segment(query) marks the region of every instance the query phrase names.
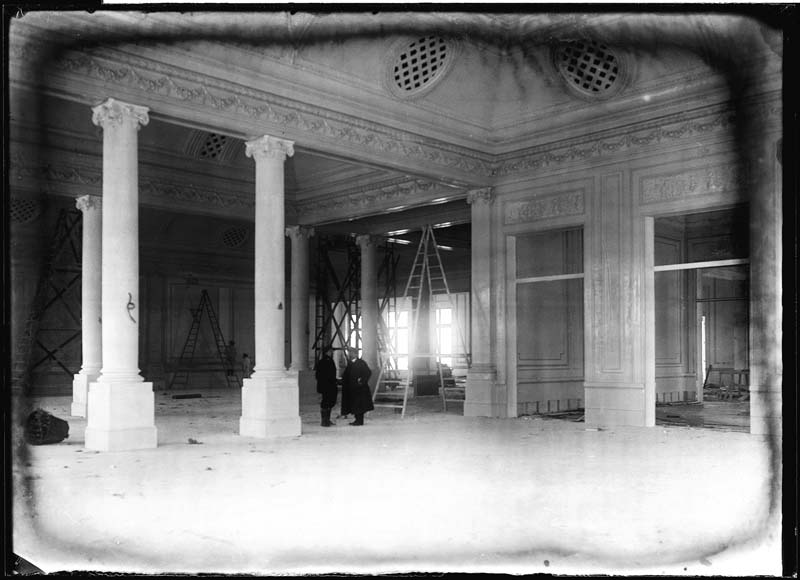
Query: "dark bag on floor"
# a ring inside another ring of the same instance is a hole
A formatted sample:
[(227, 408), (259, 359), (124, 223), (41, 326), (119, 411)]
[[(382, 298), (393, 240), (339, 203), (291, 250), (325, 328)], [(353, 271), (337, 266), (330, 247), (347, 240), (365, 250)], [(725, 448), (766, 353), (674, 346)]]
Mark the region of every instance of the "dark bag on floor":
[(50, 444), (60, 442), (68, 438), (69, 426), (67, 422), (41, 409), (36, 409), (27, 418), (25, 429), (25, 438), (28, 443), (34, 445)]

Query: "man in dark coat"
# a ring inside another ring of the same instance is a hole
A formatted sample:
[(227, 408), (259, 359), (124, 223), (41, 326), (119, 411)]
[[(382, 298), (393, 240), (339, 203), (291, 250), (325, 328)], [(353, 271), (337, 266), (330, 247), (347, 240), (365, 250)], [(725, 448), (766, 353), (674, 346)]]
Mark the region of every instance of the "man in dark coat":
[(351, 413), (355, 416), (355, 421), (349, 425), (358, 426), (363, 425), (364, 414), (374, 409), (371, 392), (368, 382), (371, 375), (371, 370), (365, 361), (358, 357), (358, 350), (351, 348), (348, 352), (348, 363), (342, 377), (342, 393), (341, 414), (345, 416)]
[(317, 391), (321, 396), (320, 402), (321, 418), (321, 426), (325, 427), (329, 427), (335, 424), (330, 420), (332, 408), (335, 406), (338, 392), (337, 379), (337, 369), (333, 360), (330, 356), (331, 352), (329, 348), (324, 351), (323, 356), (317, 363), (315, 367), (315, 374), (317, 386)]

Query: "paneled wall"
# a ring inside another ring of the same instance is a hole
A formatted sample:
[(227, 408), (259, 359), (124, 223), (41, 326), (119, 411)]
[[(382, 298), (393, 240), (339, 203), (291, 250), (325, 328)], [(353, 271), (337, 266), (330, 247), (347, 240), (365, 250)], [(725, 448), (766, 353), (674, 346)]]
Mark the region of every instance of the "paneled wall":
[[(506, 385), (497, 384), (498, 393), (507, 386), (509, 414), (527, 412), (525, 402), (552, 394), (544, 389), (543, 376), (527, 370), (520, 346), (549, 355), (561, 365), (563, 337), (569, 336), (573, 321), (551, 305), (555, 287), (520, 289), (518, 282), (518, 239), (529, 232), (581, 226), (584, 232), (585, 264), (583, 283), (583, 384), (573, 392), (583, 396), (587, 424), (654, 425), (656, 400), (693, 399), (697, 381), (696, 305), (697, 277), (691, 272), (671, 273), (655, 278), (652, 269), (656, 254), (673, 253), (686, 257), (731, 243), (718, 237), (654, 235), (653, 219), (662, 216), (677, 216), (746, 205), (754, 194), (774, 197), (776, 175), (764, 173), (756, 188), (749, 168), (750, 157), (741, 153), (732, 124), (702, 125), (702, 129), (659, 133), (659, 142), (637, 149), (632, 138), (622, 147), (580, 158), (566, 154), (552, 163), (545, 154), (532, 155), (530, 174), (502, 180), (495, 189), (498, 201), (494, 208), (495, 239), (493, 243), (500, 258), (497, 262), (496, 320), (498, 332), (497, 365), (504, 370)], [(712, 329), (716, 337), (727, 332), (739, 336), (728, 345), (744, 357), (741, 346), (748, 342), (743, 311), (716, 317), (721, 327)], [(552, 343), (537, 343), (536, 330), (525, 326), (534, 318), (543, 319)], [(777, 121), (771, 105), (750, 113)], [(775, 235), (775, 224), (764, 224), (758, 231)], [(604, 151), (601, 137), (589, 151)], [(761, 139), (771, 139), (769, 131), (764, 124)]]

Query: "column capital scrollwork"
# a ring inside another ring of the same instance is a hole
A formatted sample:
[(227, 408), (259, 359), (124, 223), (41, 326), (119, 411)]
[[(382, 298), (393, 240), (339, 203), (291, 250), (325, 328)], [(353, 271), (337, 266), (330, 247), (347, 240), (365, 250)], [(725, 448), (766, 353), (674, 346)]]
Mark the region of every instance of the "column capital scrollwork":
[(102, 210), (102, 197), (93, 195), (84, 195), (76, 198), (76, 208), (85, 214), (89, 210)]
[(494, 195), (493, 188), (489, 187), (482, 188), (471, 190), (467, 192), (467, 204), (472, 205), (481, 203), (490, 204), (494, 201)]
[(272, 158), (284, 161), (288, 155), (290, 158), (294, 153), (294, 142), (287, 140), (274, 137), (265, 134), (264, 136), (245, 142), (245, 153), (248, 158), (251, 157), (257, 161), (264, 158)]
[(354, 236), (356, 242), (362, 250), (368, 246), (377, 246), (379, 239), (378, 237), (370, 234), (362, 234)]
[(285, 235), (293, 239), (294, 240), (298, 239), (303, 238), (307, 239), (315, 235), (315, 231), (313, 227), (302, 226), (298, 225), (291, 225), (285, 227)]
[(104, 128), (120, 126), (125, 122), (130, 122), (137, 130), (142, 126), (149, 124), (149, 108), (122, 102), (112, 98), (109, 98), (104, 102), (92, 108), (93, 115), (92, 118), (93, 123)]

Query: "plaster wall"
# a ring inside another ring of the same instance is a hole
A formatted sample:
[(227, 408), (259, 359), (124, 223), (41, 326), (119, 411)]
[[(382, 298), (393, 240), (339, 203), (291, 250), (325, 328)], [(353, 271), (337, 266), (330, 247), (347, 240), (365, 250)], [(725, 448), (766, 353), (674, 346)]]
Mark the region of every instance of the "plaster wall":
[[(654, 425), (656, 382), (660, 393), (688, 391), (695, 372), (681, 360), (678, 377), (667, 377), (679, 367), (656, 369), (656, 352), (660, 352), (664, 363), (665, 342), (655, 334), (655, 294), (651, 282), (654, 238), (648, 218), (706, 211), (749, 202), (754, 197), (774, 199), (776, 192), (776, 175), (766, 166), (756, 187), (749, 169), (752, 160), (737, 141), (737, 126), (730, 124), (708, 136), (675, 141), (658, 147), (646, 147), (626, 155), (602, 156), (537, 168), (524, 178), (503, 181), (496, 186), (497, 201), (493, 208), (495, 260), (495, 320), (497, 329), (495, 353), (498, 370), (498, 392), (506, 390), (509, 413), (520, 412), (520, 404), (530, 397), (531, 388), (518, 371), (518, 328), (531, 321), (520, 319), (520, 305), (515, 303), (514, 288), (517, 276), (514, 249), (517, 238), (533, 232), (572, 227), (583, 227), (585, 248), (584, 287), (584, 362), (583, 395), (587, 424)], [(679, 345), (681, 356), (694, 346), (678, 332), (665, 339)], [(774, 125), (766, 125), (761, 130), (758, 137), (765, 141), (777, 141)], [(759, 232), (771, 231), (779, 239), (779, 222), (761, 221)], [(562, 387), (562, 400), (575, 397), (575, 386), (568, 383)], [(541, 384), (542, 393), (553, 397), (554, 386)], [(670, 290), (679, 294), (689, 291), (678, 286)], [(752, 114), (766, 120), (763, 108)]]

